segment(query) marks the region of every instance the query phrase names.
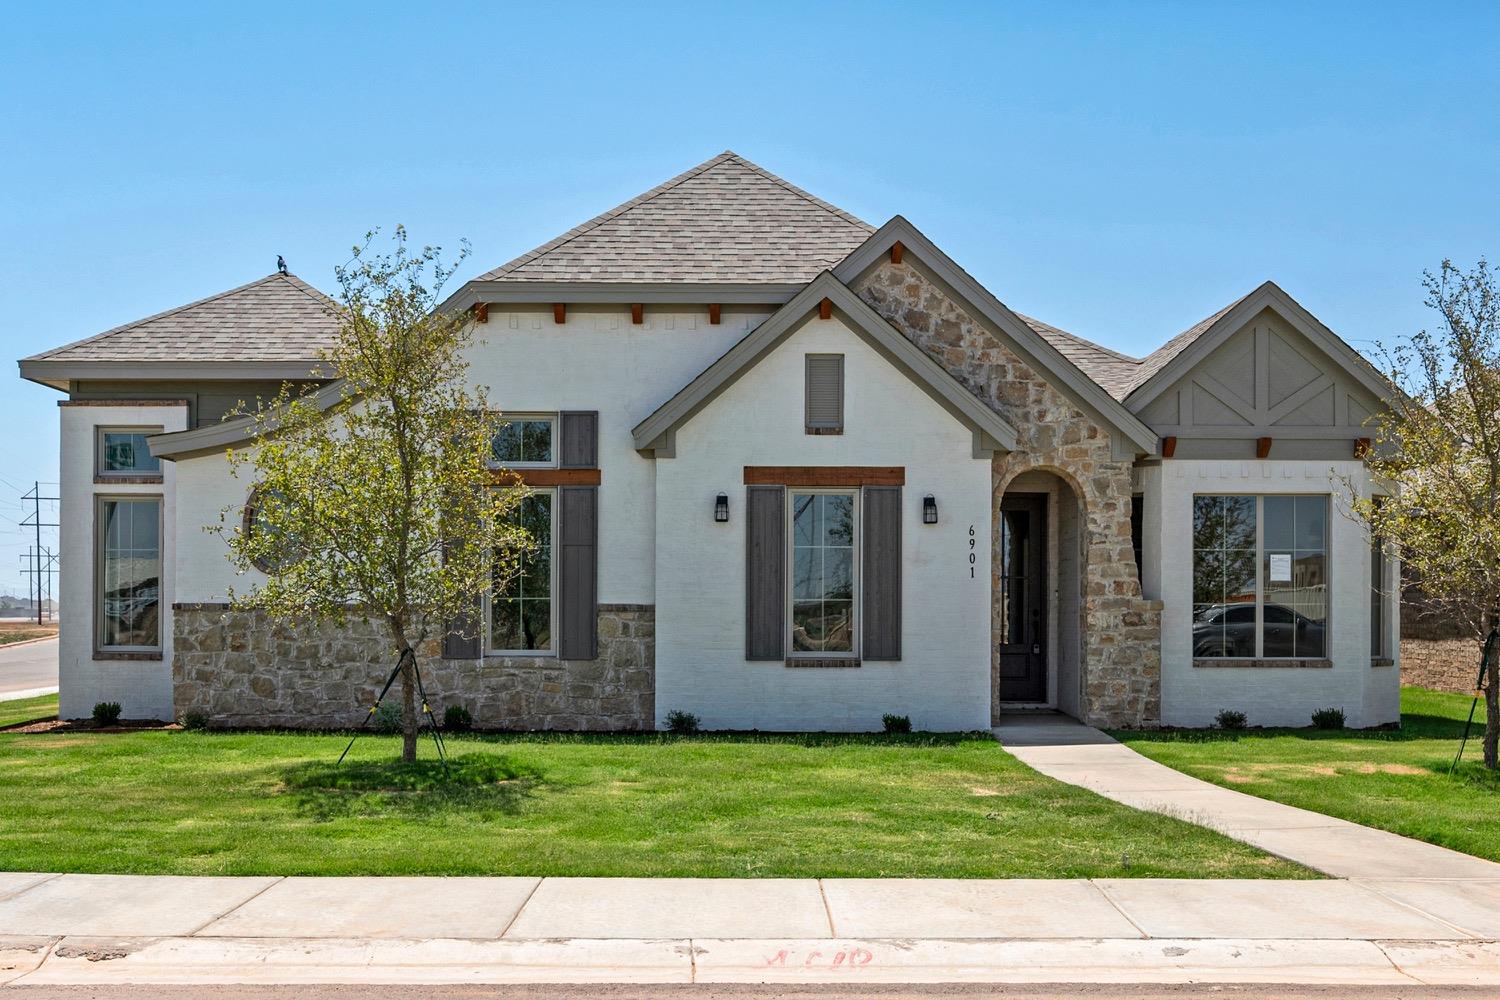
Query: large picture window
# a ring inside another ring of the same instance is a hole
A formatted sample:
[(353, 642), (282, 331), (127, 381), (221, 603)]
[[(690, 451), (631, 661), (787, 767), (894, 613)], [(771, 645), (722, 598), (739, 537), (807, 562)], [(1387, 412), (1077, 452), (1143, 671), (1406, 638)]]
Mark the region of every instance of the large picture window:
[(133, 498), (101, 498), (97, 501), (96, 614), (96, 640), (100, 651), (157, 651), (161, 648), (160, 627), (161, 523), (161, 498)]
[(491, 654), (516, 653), (533, 654), (553, 652), (553, 537), (555, 492), (551, 491), (536, 491), (524, 498), (513, 513), (518, 524), (526, 530), (535, 543), (534, 547), (521, 557), (515, 573), (508, 578), (501, 578), (498, 571), (488, 603), (488, 644)]
[(1324, 658), (1327, 654), (1327, 556), (1328, 504), (1326, 496), (1251, 496), (1225, 495), (1194, 497), (1193, 550), (1193, 645), (1196, 658)]
[(855, 609), (856, 605), (858, 493), (851, 491), (794, 491), (789, 491), (790, 541), (791, 548), (790, 647), (793, 655), (855, 655)]

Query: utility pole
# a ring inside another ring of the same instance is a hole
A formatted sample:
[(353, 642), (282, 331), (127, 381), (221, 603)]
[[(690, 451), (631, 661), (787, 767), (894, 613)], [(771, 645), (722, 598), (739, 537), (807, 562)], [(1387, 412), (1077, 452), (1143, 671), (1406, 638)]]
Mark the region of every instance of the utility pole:
[[(41, 522), (41, 503), (45, 501), (59, 501), (59, 497), (43, 496), (40, 487), (40, 481), (34, 481), (33, 489), (21, 497), (23, 502), (30, 501), (33, 507), (33, 512), (19, 523), (22, 527), (33, 526), (35, 531), (35, 543), (29, 555), (33, 567), (29, 570), (35, 589), (37, 624), (43, 624), (43, 572), (48, 574), (46, 591), (50, 597), (50, 575), (52, 567), (55, 563), (55, 556), (49, 552), (44, 556), (41, 534), (43, 527), (60, 527), (57, 523)], [(46, 561), (46, 569), (44, 570), (44, 557)]]

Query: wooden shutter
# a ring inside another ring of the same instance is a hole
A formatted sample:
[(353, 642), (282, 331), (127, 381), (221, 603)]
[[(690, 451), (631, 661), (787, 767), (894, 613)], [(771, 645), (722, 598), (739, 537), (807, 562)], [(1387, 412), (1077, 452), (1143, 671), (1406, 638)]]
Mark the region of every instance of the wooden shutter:
[[(479, 659), (482, 655), (482, 595), (474, 595), (469, 609), (463, 614), (444, 623), (444, 632), (441, 654), (444, 659)], [(445, 541), (443, 548), (445, 558), (450, 545)]]
[(902, 488), (888, 486), (866, 486), (862, 492), (862, 560), (862, 660), (901, 660), (902, 614)]
[(785, 486), (747, 486), (746, 504), (746, 659), (751, 660), (783, 660), (785, 655), (785, 566), (786, 560), (785, 517)]
[(805, 358), (805, 426), (808, 431), (827, 431), (842, 430), (843, 424), (844, 356), (837, 354), (807, 354)]
[(598, 411), (565, 411), (560, 414), (559, 453), (559, 467), (569, 469), (598, 468)]
[(559, 656), (564, 659), (592, 660), (598, 657), (597, 563), (598, 486), (563, 486), (558, 489), (559, 510), (557, 539), (554, 546), (558, 579)]

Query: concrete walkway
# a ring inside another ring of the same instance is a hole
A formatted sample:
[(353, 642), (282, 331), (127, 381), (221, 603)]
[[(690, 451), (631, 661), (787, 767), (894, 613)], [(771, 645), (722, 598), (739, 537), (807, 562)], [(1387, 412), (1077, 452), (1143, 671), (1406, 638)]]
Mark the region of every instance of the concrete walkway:
[(1500, 984), (1500, 880), (1028, 880), (146, 877), (0, 873), (0, 983), (23, 985), (162, 983), (390, 983), (655, 982), (912, 983), (948, 982)]
[(1061, 715), (1009, 716), (993, 732), (1005, 748), (1024, 763), (1049, 777), (1085, 788), (1123, 804), (1180, 818), (1215, 830), (1279, 856), (1339, 878), (1500, 879), (1500, 864), (1382, 831), (1223, 788), (1189, 776), (1144, 757), (1096, 729)]

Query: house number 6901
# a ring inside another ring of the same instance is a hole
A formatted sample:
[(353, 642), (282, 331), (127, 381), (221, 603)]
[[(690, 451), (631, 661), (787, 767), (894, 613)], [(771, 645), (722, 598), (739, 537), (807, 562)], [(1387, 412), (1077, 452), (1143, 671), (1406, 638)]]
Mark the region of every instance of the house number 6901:
[(976, 549), (977, 542), (975, 525), (971, 524), (968, 529), (969, 541), (969, 552), (968, 557), (971, 579), (975, 578), (975, 567), (977, 558)]

